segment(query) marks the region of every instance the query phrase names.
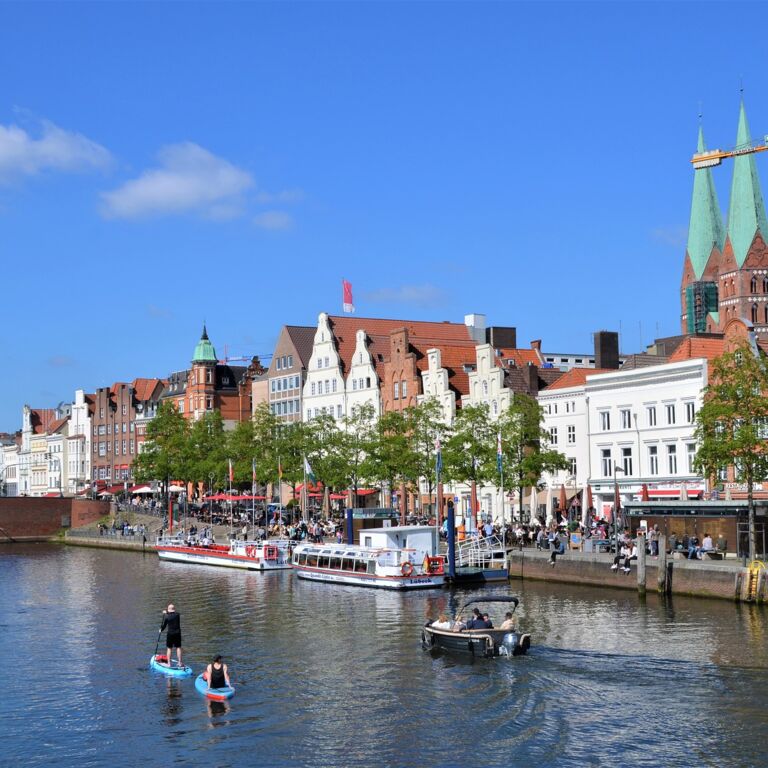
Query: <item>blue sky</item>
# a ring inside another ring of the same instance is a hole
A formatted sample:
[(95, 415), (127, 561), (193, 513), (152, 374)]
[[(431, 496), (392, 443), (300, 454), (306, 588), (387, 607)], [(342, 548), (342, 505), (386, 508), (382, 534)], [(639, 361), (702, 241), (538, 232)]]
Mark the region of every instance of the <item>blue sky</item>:
[[(205, 319), (219, 355), (268, 355), (282, 323), (314, 325), (319, 311), (341, 312), (341, 278), (352, 281), (358, 315), (460, 321), (467, 312), (484, 312), (489, 323), (517, 326), (520, 344), (539, 337), (553, 351), (588, 351), (594, 329), (620, 329), (625, 353), (678, 330), (680, 278), (688, 220), (699, 103), (709, 146), (731, 147), (735, 139), (741, 79), (753, 137), (768, 133), (763, 24), (748, 22), (757, 5), (702, 3), (251, 3), (175, 4), (102, 3), (0, 3), (0, 238), (5, 374), (0, 381), (0, 431), (19, 428), (23, 403), (45, 408), (114, 381), (167, 374), (187, 365)], [(726, 209), (731, 165), (714, 170), (722, 207)]]

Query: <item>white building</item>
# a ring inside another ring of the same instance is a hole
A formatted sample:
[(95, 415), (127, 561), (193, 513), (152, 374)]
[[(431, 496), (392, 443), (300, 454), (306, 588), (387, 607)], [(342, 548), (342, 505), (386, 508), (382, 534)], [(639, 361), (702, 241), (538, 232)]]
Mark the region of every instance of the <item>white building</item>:
[(369, 348), (365, 330), (357, 330), (356, 335), (356, 343), (354, 353), (350, 362), (348, 375), (346, 381), (346, 408), (349, 415), (362, 406), (368, 404), (374, 408), (374, 418), (381, 416), (382, 406), (380, 393), (379, 380)]
[(91, 475), (91, 422), (89, 396), (81, 389), (75, 391), (75, 398), (72, 404), (68, 428), (66, 455), (67, 467), (67, 478), (65, 494), (76, 495), (84, 490), (87, 482)]
[(0, 479), (2, 479), (0, 493), (4, 496), (13, 497), (18, 495), (18, 479), (19, 449), (15, 442), (3, 445), (0, 451)]
[(345, 384), (341, 359), (337, 350), (335, 338), (326, 313), (320, 313), (303, 390), (304, 418), (308, 421), (322, 414), (327, 413), (340, 420), (346, 413)]

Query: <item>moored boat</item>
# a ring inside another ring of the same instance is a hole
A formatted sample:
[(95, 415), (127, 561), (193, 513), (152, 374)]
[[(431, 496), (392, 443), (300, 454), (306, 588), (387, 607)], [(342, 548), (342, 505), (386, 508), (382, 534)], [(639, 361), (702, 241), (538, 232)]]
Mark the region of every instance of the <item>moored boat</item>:
[(451, 623), (451, 628), (440, 628), (432, 626), (431, 622), (423, 627), (421, 639), (423, 647), (428, 650), (438, 650), (475, 657), (488, 658), (503, 656), (517, 656), (526, 654), (531, 644), (530, 635), (515, 629), (489, 627), (466, 629), (453, 629), (457, 625), (467, 607), (473, 604), (502, 603), (514, 605), (513, 614), (519, 603), (519, 598), (511, 596), (488, 596), (483, 598), (475, 598), (464, 603)]
[(248, 541), (234, 540), (228, 545), (211, 544), (193, 540), (187, 541), (176, 538), (158, 539), (155, 547), (161, 560), (263, 571), (291, 568), (291, 542), (283, 539), (276, 539), (260, 541)]
[(438, 587), (445, 584), (445, 562), (443, 557), (433, 554), (436, 547), (434, 527), (429, 526), (395, 526), (387, 528), (365, 529), (360, 533), (361, 545), (345, 544), (300, 544), (293, 550), (293, 568), (299, 578), (317, 581), (399, 590)]

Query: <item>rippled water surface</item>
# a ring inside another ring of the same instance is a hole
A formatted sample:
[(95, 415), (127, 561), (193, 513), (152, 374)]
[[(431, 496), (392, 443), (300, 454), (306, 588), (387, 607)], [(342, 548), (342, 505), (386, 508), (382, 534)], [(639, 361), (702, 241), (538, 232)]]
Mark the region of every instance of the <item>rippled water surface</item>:
[[(632, 593), (514, 581), (510, 589), (521, 596), (520, 619), (534, 641), (527, 658), (470, 661), (422, 652), (419, 629), (426, 618), (451, 609), (468, 593), (440, 591), (399, 594), (299, 581), (288, 572), (260, 574), (159, 562), (156, 556), (50, 545), (0, 547), (0, 657), (5, 671), (0, 704), (4, 738), (1, 764), (73, 766), (131, 765), (300, 766), (620, 766), (765, 766), (768, 762), (765, 734), (768, 718), (768, 610), (715, 601), (677, 599), (666, 604), (651, 596), (645, 605)], [(228, 704), (209, 703), (195, 692), (193, 679), (171, 680), (148, 670), (164, 605), (171, 599), (181, 612), (186, 661), (198, 670), (217, 652), (225, 656), (238, 692)]]

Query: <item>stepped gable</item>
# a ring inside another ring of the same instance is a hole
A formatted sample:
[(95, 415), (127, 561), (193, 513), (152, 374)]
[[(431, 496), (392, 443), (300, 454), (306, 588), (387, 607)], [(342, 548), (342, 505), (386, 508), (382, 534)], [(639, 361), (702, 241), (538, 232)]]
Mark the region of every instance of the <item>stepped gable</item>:
[(470, 331), (466, 325), (459, 323), (396, 320), (328, 315), (328, 321), (335, 338), (343, 376), (348, 373), (356, 344), (356, 334), (358, 330), (365, 330), (368, 340), (368, 347), (374, 366), (378, 374), (378, 365), (389, 358), (389, 335), (391, 331), (405, 328), (408, 332), (410, 342), (417, 340), (429, 347), (442, 347), (442, 342), (455, 341), (471, 341)]
[(687, 337), (667, 359), (671, 363), (700, 358), (705, 358), (710, 361), (723, 354), (725, 350), (725, 340), (720, 338)]
[(411, 346), (416, 353), (417, 358), (416, 363), (419, 372), (427, 371), (429, 367), (427, 353), (428, 349), (439, 348), (442, 368), (447, 370), (449, 387), (458, 397), (457, 405), (460, 405), (460, 398), (470, 393), (468, 372), (464, 366), (475, 364), (476, 360), (475, 348), (477, 343), (471, 340), (464, 342), (452, 342), (448, 344), (440, 344), (428, 343), (419, 339), (411, 340)]
[(558, 372), (560, 375), (547, 387), (547, 391), (583, 386), (585, 385), (587, 376), (596, 375), (607, 373), (615, 373), (615, 370), (608, 369), (580, 368), (575, 367), (563, 373)]

